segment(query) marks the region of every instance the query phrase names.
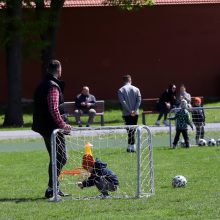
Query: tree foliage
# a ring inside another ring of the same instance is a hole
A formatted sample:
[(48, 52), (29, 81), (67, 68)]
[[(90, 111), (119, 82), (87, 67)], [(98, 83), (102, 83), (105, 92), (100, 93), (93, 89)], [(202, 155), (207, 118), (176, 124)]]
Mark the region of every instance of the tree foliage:
[(22, 86), (21, 84), (22, 78), (21, 74), (22, 64), (22, 55), (29, 57), (41, 57), (42, 65), (42, 75), (46, 74), (46, 66), (49, 60), (55, 58), (56, 35), (59, 21), (59, 15), (64, 3), (64, 0), (51, 0), (50, 2), (42, 0), (31, 1), (13, 0), (0, 1), (0, 44), (5, 48), (6, 60), (6, 68), (8, 84), (8, 96), (7, 107), (5, 115), (4, 126), (22, 126), (23, 124), (21, 96), (22, 92), (21, 91)]
[(154, 5), (155, 0), (104, 0), (104, 4), (107, 5), (114, 6), (118, 6), (123, 9), (130, 11), (135, 9), (139, 9), (144, 7), (146, 6), (150, 6)]
[[(21, 101), (22, 87), (21, 83), (22, 79), (21, 73), (22, 65), (22, 57), (29, 58), (41, 58), (42, 68), (42, 77), (47, 73), (46, 67), (48, 62), (56, 57), (55, 51), (56, 47), (56, 39), (59, 22), (60, 13), (65, 0), (34, 0), (36, 1), (28, 0), (0, 0), (0, 45), (5, 48), (6, 60), (6, 67), (8, 83), (8, 100), (4, 123), (5, 126), (23, 126), (22, 108)], [(154, 4), (154, 0), (104, 0), (104, 4), (112, 6), (118, 6), (127, 10), (132, 10), (136, 8), (141, 8), (145, 6)]]

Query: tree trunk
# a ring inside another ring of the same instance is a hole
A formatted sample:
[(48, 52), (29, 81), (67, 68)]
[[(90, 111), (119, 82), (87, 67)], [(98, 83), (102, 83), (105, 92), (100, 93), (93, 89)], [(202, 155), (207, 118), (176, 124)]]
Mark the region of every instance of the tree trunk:
[(59, 21), (60, 13), (64, 3), (64, 0), (51, 0), (50, 8), (45, 8), (44, 1), (42, 0), (38, 0), (36, 3), (36, 10), (37, 18), (40, 19), (45, 18), (45, 14), (48, 21), (47, 28), (42, 32), (40, 36), (42, 41), (46, 42), (47, 46), (44, 47), (42, 51), (41, 57), (42, 65), (42, 74), (44, 77), (47, 73), (47, 66), (50, 60), (55, 58), (56, 40), (58, 27), (59, 25)]
[(22, 126), (23, 124), (22, 104), (21, 101), (21, 79), (22, 57), (22, 51), (21, 28), (22, 6), (22, 0), (15, 0), (13, 1), (7, 1), (7, 19), (8, 21), (6, 31), (6, 36), (8, 40), (5, 47), (6, 51), (6, 66), (8, 85), (8, 100), (6, 112), (4, 121), (3, 126)]

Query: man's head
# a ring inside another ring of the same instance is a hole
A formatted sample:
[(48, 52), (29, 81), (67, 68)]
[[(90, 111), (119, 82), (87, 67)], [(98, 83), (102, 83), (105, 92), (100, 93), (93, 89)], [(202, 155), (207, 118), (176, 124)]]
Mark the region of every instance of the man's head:
[(49, 71), (47, 72), (51, 74), (56, 78), (60, 78), (62, 73), (62, 69), (61, 64), (58, 60), (51, 60), (48, 65), (47, 71)]
[(95, 163), (95, 161), (92, 155), (89, 154), (85, 154), (83, 157), (82, 163), (82, 167), (86, 170), (90, 172), (91, 172)]
[(184, 98), (183, 100), (181, 100), (180, 106), (182, 109), (186, 109), (187, 107), (187, 102)]
[(186, 88), (184, 84), (183, 83), (180, 87), (180, 93), (184, 93), (186, 90)]
[(82, 94), (85, 95), (89, 95), (89, 87), (87, 86), (83, 86), (82, 90)]
[(131, 83), (132, 82), (131, 77), (130, 75), (125, 75), (122, 77), (123, 81), (124, 84), (129, 83)]

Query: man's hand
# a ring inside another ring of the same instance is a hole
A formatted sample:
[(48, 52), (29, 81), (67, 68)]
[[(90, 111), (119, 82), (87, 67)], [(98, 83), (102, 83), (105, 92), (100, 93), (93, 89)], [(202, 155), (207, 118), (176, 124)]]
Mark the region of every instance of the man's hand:
[(93, 104), (90, 103), (86, 103), (86, 107), (88, 108)]
[(64, 134), (69, 135), (71, 131), (72, 127), (72, 126), (68, 124), (67, 123), (63, 129), (64, 130)]
[(136, 114), (136, 112), (135, 111), (131, 111), (131, 114), (130, 114), (133, 118)]
[(82, 101), (81, 106), (85, 106), (86, 104), (87, 103), (83, 102)]
[(170, 109), (171, 107), (171, 106), (169, 102), (165, 102), (167, 109)]
[(82, 189), (84, 188), (82, 182), (77, 182), (77, 186)]

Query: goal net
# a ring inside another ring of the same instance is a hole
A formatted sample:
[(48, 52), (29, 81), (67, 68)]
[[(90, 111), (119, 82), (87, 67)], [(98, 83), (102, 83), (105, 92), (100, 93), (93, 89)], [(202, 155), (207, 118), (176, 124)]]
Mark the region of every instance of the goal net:
[[(212, 146), (220, 144), (220, 138), (219, 134), (220, 128), (220, 119), (219, 115), (220, 107), (216, 106), (212, 106), (208, 107), (193, 107), (188, 109), (190, 117), (190, 122), (191, 120), (193, 127), (193, 131), (188, 125), (188, 134), (189, 138), (190, 146), (197, 146), (201, 144), (208, 145)], [(169, 131), (170, 135), (170, 147), (173, 147), (172, 146), (176, 132), (176, 128), (175, 124), (176, 122), (172, 120), (170, 123)], [(177, 146), (181, 147), (185, 147), (185, 143), (182, 135), (180, 135), (180, 138)], [(170, 113), (170, 117), (172, 117), (181, 109), (177, 108), (176, 109), (172, 109)], [(201, 139), (205, 141), (201, 142), (200, 141)]]
[[(52, 201), (57, 201), (61, 199), (59, 195), (59, 189), (71, 195), (67, 197), (62, 197), (62, 199), (90, 199), (103, 198), (102, 196), (107, 194), (106, 198), (133, 198), (148, 197), (154, 194), (154, 181), (151, 132), (147, 126), (115, 126), (113, 127), (100, 127), (80, 128), (72, 129), (70, 135), (63, 136), (63, 130), (55, 130), (52, 135), (51, 139), (52, 143), (53, 191), (53, 196)], [(128, 140), (128, 133), (133, 132), (136, 148), (136, 152), (127, 152)], [(87, 168), (85, 165), (85, 159), (87, 156)], [(91, 161), (91, 154), (95, 161)], [(88, 167), (93, 167), (89, 171)], [(106, 171), (106, 164), (108, 170)]]

